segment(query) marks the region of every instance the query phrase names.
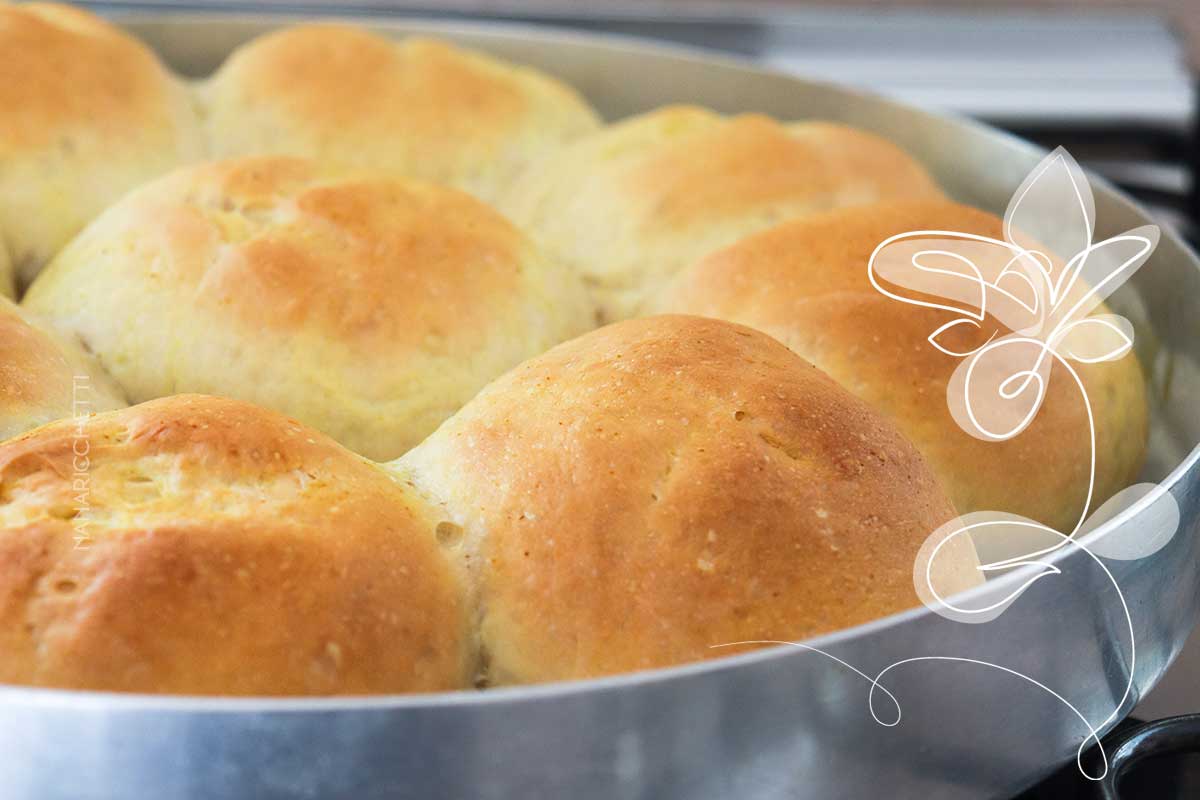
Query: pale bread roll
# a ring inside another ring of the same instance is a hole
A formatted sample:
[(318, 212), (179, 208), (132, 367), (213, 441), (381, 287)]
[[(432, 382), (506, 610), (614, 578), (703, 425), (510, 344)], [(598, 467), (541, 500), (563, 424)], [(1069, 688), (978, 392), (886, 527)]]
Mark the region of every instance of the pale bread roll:
[(355, 451), (376, 459), (394, 458), (417, 443), (496, 375), (591, 326), (595, 313), (578, 276), (549, 262), (506, 218), (464, 192), (407, 180), (360, 174), (291, 158), (259, 157), (189, 167), (141, 188), (111, 208), (66, 248), (29, 291), (23, 303), (84, 339), (135, 403), (184, 391), (231, 396), (279, 410), (327, 433)]
[(84, 10), (50, 3), (0, 4), (0, 186), (0, 231), (21, 284), (27, 284), (50, 257), (90, 219), (129, 189), (176, 166), (202, 157), (202, 135), (190, 94), (144, 44)]
[(308, 157), (456, 186), (488, 200), (494, 200), (525, 165), (598, 126), (596, 114), (572, 88), (550, 76), (437, 40), (415, 37), (398, 42), (350, 25), (307, 24), (266, 34), (235, 50), (200, 93), (213, 154), (219, 157), (272, 153)]
[(501, 202), (499, 208), (542, 241), (553, 255), (582, 273), (601, 304), (604, 319), (613, 320), (638, 315), (643, 301), (675, 273), (709, 252), (788, 218), (891, 198), (938, 198), (942, 195), (922, 166), (889, 141), (847, 126), (825, 122), (780, 123), (758, 114), (727, 118), (698, 107), (667, 107), (619, 122), (537, 162)]
[(48, 326), (5, 299), (0, 298), (0, 441), (16, 436), (30, 429), (58, 419), (85, 417), (91, 414), (121, 408), (126, 405), (122, 392), (77, 342), (52, 330)]
[(0, 237), (0, 297), (9, 298), (15, 298), (16, 293), (14, 272), (11, 259), (2, 239)]

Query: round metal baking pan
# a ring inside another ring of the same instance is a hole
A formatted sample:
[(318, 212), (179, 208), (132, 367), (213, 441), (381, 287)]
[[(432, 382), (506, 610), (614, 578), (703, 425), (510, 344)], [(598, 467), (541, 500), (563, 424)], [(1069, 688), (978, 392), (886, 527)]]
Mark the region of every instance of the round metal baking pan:
[[(0, 687), (0, 797), (76, 800), (95, 798), (357, 798), (621, 799), (726, 798), (996, 797), (1014, 793), (1071, 759), (1088, 732), (1080, 717), (1046, 691), (1014, 675), (968, 662), (914, 661), (892, 670), (882, 682), (903, 711), (897, 724), (884, 726), (872, 714), (869, 679), (818, 653), (784, 646), (701, 664), (578, 683), (426, 696), (276, 700), (151, 697)], [(1182, 510), (1181, 530), (1165, 547), (1145, 559), (1107, 563), (1128, 601), (1136, 636), (1136, 667), (1131, 669), (1129, 636), (1116, 592), (1086, 553), (1063, 549), (1053, 561), (1063, 574), (1038, 581), (999, 618), (982, 626), (954, 623), (920, 608), (809, 642), (871, 676), (891, 663), (927, 656), (949, 656), (997, 663), (1050, 687), (1095, 726), (1111, 716), (1132, 675), (1134, 691), (1116, 715), (1122, 717), (1163, 674), (1193, 626), (1198, 612), (1196, 535), (1200, 529), (1200, 412), (1200, 262), (1168, 232), (1149, 263), (1112, 301), (1134, 323), (1154, 400), (1150, 458), (1144, 478), (1167, 484)], [(1014, 188), (1044, 154), (1031, 145), (986, 127), (681, 48), (523, 27), (357, 19), (381, 32), (434, 34), (549, 71), (576, 85), (610, 119), (679, 101), (698, 103), (726, 112), (761, 111), (784, 119), (836, 119), (881, 133), (920, 158), (954, 198), (1000, 213)], [(186, 75), (205, 76), (238, 44), (289, 19), (215, 15), (127, 17), (120, 20)], [(1146, 223), (1146, 213), (1095, 177), (1098, 237)], [(896, 721), (896, 707), (877, 694), (874, 710), (885, 723)], [(1136, 506), (1104, 526), (1114, 526), (1140, 526)]]

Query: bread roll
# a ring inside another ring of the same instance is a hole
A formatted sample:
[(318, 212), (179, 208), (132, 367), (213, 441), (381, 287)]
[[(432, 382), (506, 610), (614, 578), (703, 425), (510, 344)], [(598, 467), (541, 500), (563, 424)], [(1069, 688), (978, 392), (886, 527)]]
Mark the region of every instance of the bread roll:
[(5, 299), (0, 298), (0, 442), (45, 423), (69, 417), (82, 417), (93, 413), (117, 409), (126, 406), (121, 392), (111, 380), (76, 343), (56, 333)]
[(467, 687), (475, 667), (459, 569), (442, 554), (431, 509), (378, 468), (292, 420), (247, 404), (202, 396), (179, 396), (92, 418), (83, 424), (59, 422), (0, 446), (0, 683), (98, 690), (209, 695), (315, 695), (435, 691)]
[(15, 287), (15, 278), (11, 260), (7, 248), (1, 238), (0, 240), (0, 297), (7, 298), (15, 298), (16, 294)]
[[(918, 605), (911, 575), (920, 544), (955, 512), (920, 455), (886, 421), (782, 345), (749, 328), (693, 317), (656, 317), (614, 324), (562, 345), (499, 378), (427, 440), (392, 466), (431, 498), (464, 530), (460, 552), (475, 581), (481, 640), (492, 684), (527, 683), (601, 675), (728, 655), (735, 650), (713, 646), (753, 639), (799, 640)], [(952, 591), (979, 581), (972, 545), (960, 538), (936, 584)]]
[(582, 272), (596, 295), (606, 320), (635, 316), (644, 298), (679, 270), (712, 250), (787, 218), (890, 198), (930, 198), (942, 196), (922, 167), (894, 145), (878, 137), (845, 126), (823, 122), (783, 124), (757, 114), (727, 118), (695, 107), (668, 107), (617, 123), (543, 160), (526, 173), (499, 207), (542, 242), (551, 254)]
[(378, 459), (393, 458), (417, 443), (491, 379), (526, 358), (589, 327), (595, 314), (578, 277), (547, 262), (516, 228), (489, 207), (460, 191), (405, 180), (362, 176), (296, 159), (260, 156), (186, 168), (141, 188), (110, 209), (65, 249), (30, 290), (24, 304), (82, 336), (135, 403), (183, 391), (231, 396), (280, 410), (318, 428), (359, 453)]
[[(960, 512), (983, 510), (1017, 513), (1069, 533), (1081, 515), (1088, 487), (1090, 437), (1086, 410), (1079, 389), (1059, 363), (1051, 369), (1044, 403), (1031, 425), (1015, 438), (1003, 442), (979, 440), (963, 431), (953, 419), (947, 401), (947, 385), (962, 360), (938, 351), (926, 338), (956, 315), (910, 305), (885, 297), (870, 285), (866, 266), (874, 249), (888, 237), (912, 231), (945, 229), (1002, 239), (1001, 220), (985, 212), (946, 202), (923, 202), (846, 209), (783, 224), (713, 254), (682, 273), (652, 306), (660, 311), (701, 314), (750, 325), (779, 339), (888, 417), (919, 448), (942, 480)], [(1142, 464), (1148, 431), (1144, 382), (1135, 356), (1129, 355), (1115, 362), (1074, 365), (1087, 389), (1097, 429), (1097, 484), (1092, 509), (1112, 494), (1134, 482)], [(962, 326), (946, 332), (942, 344), (963, 353), (1012, 332), (990, 316), (978, 330)]]
[(54, 4), (36, 3), (13, 5), (0, 3), (0, 171), (0, 238), (5, 239), (21, 283), (28, 283), (43, 264), (86, 222), (131, 187), (201, 155), (203, 145), (199, 122), (188, 93), (143, 44), (86, 11)]
[(202, 91), (208, 134), (215, 156), (236, 156), (273, 153), (315, 158), (457, 186), (490, 201), (494, 199), (526, 163), (597, 127), (597, 115), (574, 90), (549, 76), (432, 39), (412, 38), (396, 42), (355, 27), (332, 24), (307, 24), (261, 36), (235, 51)]

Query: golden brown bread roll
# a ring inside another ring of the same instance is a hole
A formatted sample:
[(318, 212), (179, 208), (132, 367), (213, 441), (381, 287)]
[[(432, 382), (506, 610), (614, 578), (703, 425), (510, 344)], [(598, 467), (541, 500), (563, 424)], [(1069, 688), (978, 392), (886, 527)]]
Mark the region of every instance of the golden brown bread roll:
[(201, 92), (210, 143), (217, 157), (275, 153), (314, 158), (457, 186), (488, 200), (494, 199), (525, 164), (599, 125), (595, 113), (573, 89), (549, 76), (435, 40), (412, 38), (397, 42), (349, 25), (309, 24), (263, 35), (235, 51)]
[(239, 695), (320, 695), (434, 691), (468, 687), (475, 667), (460, 571), (440, 550), (431, 509), (380, 469), (292, 420), (240, 402), (197, 396), (179, 396), (92, 418), (83, 425), (60, 422), (0, 445), (0, 683), (136, 692)]
[[(475, 581), (482, 645), (491, 683), (524, 683), (599, 675), (729, 655), (713, 645), (756, 639), (801, 639), (916, 606), (913, 563), (923, 541), (955, 512), (918, 452), (881, 417), (777, 342), (756, 331), (715, 320), (675, 316), (640, 319), (611, 325), (564, 344), (504, 375), (392, 468), (437, 502), (463, 529), (462, 556)], [(935, 580), (948, 592), (974, 585), (980, 580), (972, 545), (960, 537)]]
[(126, 405), (119, 388), (76, 343), (55, 332), (7, 300), (0, 298), (0, 442), (38, 426), (55, 420), (117, 409)]
[(540, 161), (521, 178), (499, 208), (542, 241), (552, 255), (582, 272), (600, 303), (605, 320), (634, 317), (644, 299), (679, 270), (712, 250), (785, 219), (837, 207), (894, 198), (936, 198), (942, 195), (922, 167), (894, 145), (879, 137), (841, 125), (823, 122), (783, 124), (757, 114), (729, 118), (695, 107), (667, 107), (614, 124)]
[(143, 44), (85, 11), (57, 4), (33, 3), (16, 5), (0, 4), (0, 191), (0, 237), (5, 239), (21, 283), (28, 283), (47, 259), (91, 218), (129, 188), (202, 154), (202, 135), (189, 93)]
[[(866, 266), (875, 248), (890, 236), (921, 230), (950, 230), (1001, 239), (1001, 220), (988, 213), (948, 202), (892, 204), (840, 210), (780, 225), (713, 254), (681, 273), (652, 305), (658, 311), (701, 314), (752, 326), (780, 340), (889, 417), (927, 458), (961, 513), (982, 510), (1017, 513), (1068, 532), (1082, 513), (1089, 477), (1089, 432), (1086, 411), (1077, 386), (1059, 363), (1051, 369), (1045, 401), (1030, 427), (1009, 441), (985, 441), (965, 433), (954, 420), (947, 404), (947, 386), (961, 359), (939, 352), (926, 338), (955, 317), (948, 312), (912, 306), (883, 296), (870, 284)], [(1097, 482), (1093, 510), (1106, 498), (1134, 482), (1143, 462), (1147, 432), (1147, 410), (1144, 383), (1135, 355), (1114, 362), (1075, 365), (1090, 398), (1097, 429)], [(962, 326), (946, 332), (940, 341), (955, 351), (966, 352), (1010, 331), (990, 316), (977, 330)]]
[(232, 396), (289, 413), (371, 458), (393, 458), (418, 442), (497, 374), (590, 326), (595, 314), (578, 277), (547, 262), (517, 229), (485, 204), (460, 191), (400, 179), (365, 177), (296, 159), (260, 156), (186, 168), (135, 191), (106, 212), (64, 250), (30, 290), (23, 303), (84, 339), (135, 403), (184, 391)]

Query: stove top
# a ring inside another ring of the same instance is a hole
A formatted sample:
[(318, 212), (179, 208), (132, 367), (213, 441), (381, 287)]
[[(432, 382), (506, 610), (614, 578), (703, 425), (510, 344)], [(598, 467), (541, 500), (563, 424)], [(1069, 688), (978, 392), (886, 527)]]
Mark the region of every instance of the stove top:
[[(1090, 781), (1081, 775), (1075, 764), (1070, 764), (1014, 800), (1143, 800), (1171, 800), (1200, 797), (1200, 715), (1185, 715), (1148, 723), (1132, 718), (1126, 720), (1104, 738), (1104, 748), (1109, 760), (1109, 773), (1103, 781)], [(1098, 750), (1094, 748), (1085, 755), (1087, 763), (1098, 766)]]

